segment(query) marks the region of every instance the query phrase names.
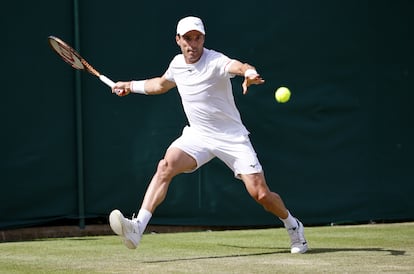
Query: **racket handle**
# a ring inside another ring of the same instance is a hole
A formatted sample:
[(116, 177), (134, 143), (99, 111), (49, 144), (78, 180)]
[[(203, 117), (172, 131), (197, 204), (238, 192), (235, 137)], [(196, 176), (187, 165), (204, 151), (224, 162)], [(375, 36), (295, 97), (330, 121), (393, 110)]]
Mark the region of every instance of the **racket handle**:
[(104, 75), (100, 75), (99, 78), (101, 81), (107, 85), (112, 88), (113, 86), (114, 88), (115, 83), (111, 80), (105, 76)]

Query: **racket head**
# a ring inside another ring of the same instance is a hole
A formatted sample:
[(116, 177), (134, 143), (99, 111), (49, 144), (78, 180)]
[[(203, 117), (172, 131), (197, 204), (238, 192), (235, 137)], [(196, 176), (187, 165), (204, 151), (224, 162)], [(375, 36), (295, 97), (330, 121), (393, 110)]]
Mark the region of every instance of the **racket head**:
[(48, 38), (48, 42), (50, 46), (63, 60), (74, 68), (80, 70), (81, 70), (85, 69), (83, 58), (70, 46), (60, 39), (54, 36), (49, 36)]

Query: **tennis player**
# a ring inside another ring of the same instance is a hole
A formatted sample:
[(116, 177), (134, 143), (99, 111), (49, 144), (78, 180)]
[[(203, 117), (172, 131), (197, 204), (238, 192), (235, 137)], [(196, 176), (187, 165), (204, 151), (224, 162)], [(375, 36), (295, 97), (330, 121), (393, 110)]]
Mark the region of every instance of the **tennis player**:
[(137, 216), (130, 219), (125, 218), (119, 210), (113, 210), (109, 217), (111, 227), (115, 233), (121, 236), (126, 246), (132, 249), (137, 247), (152, 215), (165, 198), (171, 181), (177, 174), (192, 172), (216, 157), (223, 161), (234, 173), (235, 177), (243, 181), (247, 190), (251, 197), (268, 211), (276, 216), (284, 223), (291, 241), (291, 253), (305, 253), (308, 248), (304, 233), (304, 228), (301, 222), (290, 214), (280, 196), (270, 190), (266, 182), (262, 168), (248, 136), (249, 132), (243, 124), (232, 94), (232, 87), (230, 79), (235, 76), (245, 77), (242, 86), (243, 94), (247, 93), (249, 85), (263, 85), (264, 81), (253, 66), (228, 57), (221, 53), (204, 47), (205, 37), (205, 29), (201, 18), (190, 16), (182, 19), (177, 23), (176, 42), (182, 53), (175, 56), (163, 76), (139, 81), (118, 82), (111, 90), (119, 96), (123, 96), (133, 93), (152, 95), (163, 94), (177, 87), (189, 125), (184, 128), (181, 136), (172, 143), (159, 163), (156, 171), (149, 185)]

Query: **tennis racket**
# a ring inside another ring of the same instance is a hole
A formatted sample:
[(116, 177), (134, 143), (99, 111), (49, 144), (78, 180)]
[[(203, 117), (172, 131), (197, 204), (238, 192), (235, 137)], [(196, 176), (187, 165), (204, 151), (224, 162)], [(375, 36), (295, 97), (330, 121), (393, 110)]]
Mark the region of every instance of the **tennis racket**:
[(85, 70), (95, 76), (99, 78), (105, 84), (112, 88), (116, 84), (112, 80), (101, 74), (93, 67), (83, 58), (81, 57), (79, 53), (66, 43), (58, 38), (53, 36), (49, 36), (48, 39), (49, 44), (54, 51), (67, 63), (77, 70)]

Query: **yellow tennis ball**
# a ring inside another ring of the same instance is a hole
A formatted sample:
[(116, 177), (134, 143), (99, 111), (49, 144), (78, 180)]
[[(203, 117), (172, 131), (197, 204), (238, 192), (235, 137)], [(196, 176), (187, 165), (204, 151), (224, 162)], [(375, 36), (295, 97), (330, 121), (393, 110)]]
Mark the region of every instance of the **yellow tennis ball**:
[(291, 94), (290, 90), (286, 87), (280, 87), (276, 90), (275, 94), (275, 98), (277, 102), (282, 103), (287, 103), (285, 102), (289, 101)]

